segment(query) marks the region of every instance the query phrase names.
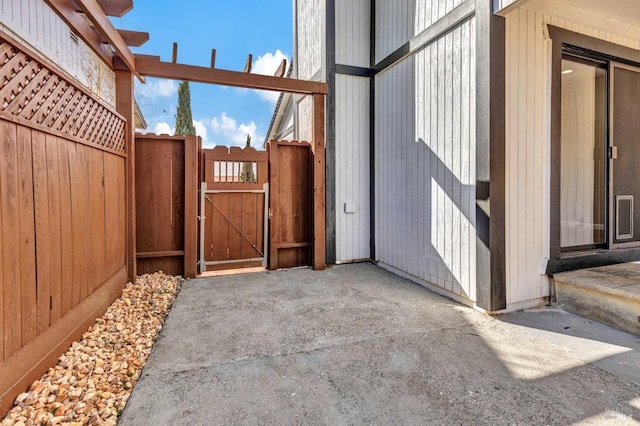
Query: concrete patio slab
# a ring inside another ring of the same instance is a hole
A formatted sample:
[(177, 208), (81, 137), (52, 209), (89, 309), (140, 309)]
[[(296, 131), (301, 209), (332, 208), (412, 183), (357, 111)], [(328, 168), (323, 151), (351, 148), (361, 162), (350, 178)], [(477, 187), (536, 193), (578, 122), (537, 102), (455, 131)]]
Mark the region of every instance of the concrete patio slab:
[[(640, 368), (629, 362), (630, 374), (619, 374), (612, 368), (604, 369), (566, 349), (560, 344), (528, 330), (527, 318), (507, 322), (460, 305), (370, 264), (336, 266), (320, 272), (303, 269), (186, 281), (121, 418), (121, 425), (312, 424), (630, 424), (640, 419)], [(618, 350), (602, 351), (602, 359), (638, 350), (638, 337), (625, 335), (633, 340), (617, 342)]]

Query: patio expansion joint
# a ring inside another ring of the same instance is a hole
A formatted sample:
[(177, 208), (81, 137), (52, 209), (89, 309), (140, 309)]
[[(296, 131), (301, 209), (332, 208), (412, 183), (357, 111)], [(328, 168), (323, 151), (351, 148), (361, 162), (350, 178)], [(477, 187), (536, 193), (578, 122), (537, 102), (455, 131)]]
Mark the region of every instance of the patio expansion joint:
[(469, 335), (479, 336), (479, 333), (469, 332), (465, 330), (478, 324), (469, 323), (456, 327), (440, 327), (412, 332), (392, 333), (365, 338), (352, 340), (339, 343), (325, 345), (309, 349), (303, 349), (271, 354), (248, 355), (224, 362), (209, 364), (194, 364), (188, 367), (180, 368), (155, 368), (154, 371), (144, 371), (142, 375), (147, 377), (162, 375), (169, 373), (175, 375), (185, 374), (190, 372), (207, 370), (239, 364), (272, 359), (312, 355), (320, 352), (337, 348), (345, 347), (385, 340), (391, 338), (426, 335), (428, 333), (456, 332)]

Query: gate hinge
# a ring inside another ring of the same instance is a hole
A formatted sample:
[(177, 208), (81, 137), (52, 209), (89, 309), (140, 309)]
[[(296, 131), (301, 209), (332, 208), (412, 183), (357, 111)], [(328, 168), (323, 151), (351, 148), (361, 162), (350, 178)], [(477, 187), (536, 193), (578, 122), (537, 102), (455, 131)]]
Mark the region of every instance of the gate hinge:
[(271, 219), (273, 215), (272, 209), (270, 207), (268, 210), (268, 218)]

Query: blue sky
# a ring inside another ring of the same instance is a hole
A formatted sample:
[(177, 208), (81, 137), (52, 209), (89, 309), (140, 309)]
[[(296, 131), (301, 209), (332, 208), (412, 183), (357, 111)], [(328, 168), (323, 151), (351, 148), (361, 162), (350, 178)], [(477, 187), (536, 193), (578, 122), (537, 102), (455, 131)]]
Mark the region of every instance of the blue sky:
[[(284, 56), (289, 61), (292, 55), (292, 4), (290, 0), (183, 0), (179, 2), (150, 0), (134, 0), (134, 9), (122, 17), (112, 19), (114, 27), (149, 32), (150, 40), (139, 48), (131, 48), (134, 53), (159, 55), (163, 61), (171, 61), (173, 41), (178, 42), (178, 62), (192, 65), (209, 66), (212, 47), (217, 50), (216, 68), (242, 71), (249, 53), (253, 54), (253, 70), (259, 73), (272, 74)], [(191, 83), (191, 101), (192, 111), (197, 130), (206, 145), (244, 145), (247, 133), (251, 134), (254, 147), (260, 148), (267, 130), (278, 93), (272, 93), (195, 83)], [(136, 97), (148, 124), (148, 131), (157, 131), (165, 133), (174, 127), (178, 82), (148, 78), (146, 85), (136, 84)]]

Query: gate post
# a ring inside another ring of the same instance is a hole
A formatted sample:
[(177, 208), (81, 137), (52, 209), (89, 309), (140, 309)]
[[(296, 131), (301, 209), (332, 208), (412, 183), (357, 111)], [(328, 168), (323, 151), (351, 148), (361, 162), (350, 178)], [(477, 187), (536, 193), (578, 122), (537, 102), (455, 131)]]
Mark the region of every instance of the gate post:
[(127, 279), (134, 283), (137, 275), (136, 264), (136, 204), (135, 181), (135, 145), (134, 122), (134, 77), (131, 71), (115, 69), (116, 81), (116, 110), (127, 120), (126, 129), (126, 160), (125, 201), (126, 211), (125, 215), (126, 231), (126, 257), (125, 262), (127, 269)]
[(325, 186), (325, 94), (314, 93), (313, 98), (313, 141), (312, 145), (313, 161), (313, 242), (313, 270), (323, 270), (326, 266), (326, 239), (325, 208), (326, 201)]

